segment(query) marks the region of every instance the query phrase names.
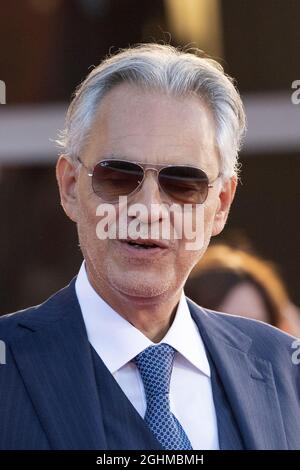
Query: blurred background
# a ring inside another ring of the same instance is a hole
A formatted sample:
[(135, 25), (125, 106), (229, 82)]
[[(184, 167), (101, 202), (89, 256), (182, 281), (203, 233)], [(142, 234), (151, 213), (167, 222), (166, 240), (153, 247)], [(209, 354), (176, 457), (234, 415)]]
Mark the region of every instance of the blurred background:
[(279, 268), (282, 279), (293, 302), (300, 305), (299, 273), (300, 267), (299, 233), (300, 171), (300, 104), (292, 103), (292, 83), (300, 78), (300, 0), (21, 0), (11, 0), (0, 4), (0, 78), (6, 85), (6, 104), (0, 104), (0, 209), (1, 213), (0, 236), (0, 315), (38, 303), (63, 286), (76, 274), (81, 262), (75, 227), (65, 216), (59, 204), (54, 168), (58, 152), (52, 141), (63, 126), (65, 112), (75, 87), (95, 65), (111, 51), (139, 42), (165, 41), (174, 45), (190, 45), (199, 47), (221, 62), (227, 73), (235, 77), (245, 103), (248, 120), (248, 136), (241, 157), (242, 167), (241, 182), (227, 226), (219, 240), (228, 242), (232, 246), (250, 243), (258, 254), (274, 262)]

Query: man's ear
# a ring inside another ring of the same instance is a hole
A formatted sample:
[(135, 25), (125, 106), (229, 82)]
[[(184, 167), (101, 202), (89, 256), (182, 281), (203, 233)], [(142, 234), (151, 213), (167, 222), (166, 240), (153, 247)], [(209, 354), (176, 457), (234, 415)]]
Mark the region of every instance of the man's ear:
[(230, 207), (235, 195), (237, 184), (237, 178), (238, 177), (234, 176), (224, 182), (223, 183), (219, 195), (218, 207), (215, 213), (213, 225), (212, 236), (216, 236), (222, 231), (224, 227), (229, 213)]
[(71, 159), (65, 155), (61, 155), (58, 160), (56, 166), (56, 176), (59, 188), (61, 204), (65, 212), (70, 219), (75, 222), (77, 221), (77, 214), (78, 210), (77, 201), (77, 190), (76, 186), (77, 182), (77, 170)]

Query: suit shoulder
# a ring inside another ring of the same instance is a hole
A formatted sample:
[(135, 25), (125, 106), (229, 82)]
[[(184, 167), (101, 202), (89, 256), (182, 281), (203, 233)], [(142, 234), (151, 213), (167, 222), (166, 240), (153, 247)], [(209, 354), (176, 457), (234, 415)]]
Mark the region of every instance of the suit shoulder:
[(246, 334), (254, 338), (264, 337), (269, 337), (282, 343), (282, 341), (286, 341), (290, 342), (291, 339), (295, 339), (294, 337), (276, 327), (261, 321), (253, 319), (235, 315), (228, 314), (221, 312), (210, 312), (222, 317), (223, 321), (225, 321), (230, 323)]
[(35, 314), (35, 312), (39, 309), (40, 305), (37, 305), (11, 313), (3, 315), (0, 318), (0, 336), (2, 340), (4, 336), (10, 335), (10, 334), (15, 328), (19, 321), (30, 317)]
[(19, 323), (25, 324), (33, 321), (40, 324), (51, 321), (55, 321), (57, 316), (58, 306), (62, 305), (68, 301), (70, 297), (70, 293), (74, 291), (75, 277), (70, 284), (52, 295), (41, 304), (24, 309), (15, 312), (0, 316), (0, 339), (7, 339), (13, 335), (16, 328)]
[(276, 354), (281, 355), (285, 351), (290, 355), (293, 342), (298, 340), (296, 338), (275, 327), (260, 321), (235, 315), (228, 314), (223, 312), (215, 311), (201, 307), (188, 299), (189, 303), (198, 315), (205, 315), (209, 324), (211, 325), (211, 331), (217, 331), (220, 336), (223, 337), (237, 338), (241, 333), (249, 338), (250, 338), (252, 344), (251, 349), (252, 353), (269, 357), (269, 355), (273, 354), (273, 359)]
[(251, 353), (263, 356), (267, 359), (274, 361), (278, 358), (287, 355), (290, 359), (294, 342), (300, 340), (273, 326), (261, 321), (234, 315), (208, 310), (205, 311), (216, 318), (217, 318), (220, 323), (222, 322), (224, 328), (228, 327), (232, 329), (236, 329), (251, 338), (252, 342)]

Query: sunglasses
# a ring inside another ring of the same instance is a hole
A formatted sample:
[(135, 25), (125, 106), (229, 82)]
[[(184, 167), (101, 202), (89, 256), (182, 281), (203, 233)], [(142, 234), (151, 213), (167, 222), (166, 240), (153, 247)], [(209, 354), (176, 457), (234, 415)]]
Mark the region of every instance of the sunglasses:
[(221, 173), (210, 183), (206, 173), (199, 168), (193, 166), (181, 165), (145, 164), (118, 159), (105, 159), (98, 162), (92, 170), (86, 167), (80, 158), (76, 158), (87, 171), (92, 180), (92, 186), (94, 193), (106, 202), (110, 203), (114, 203), (118, 202), (120, 196), (130, 196), (137, 192), (141, 187), (145, 178), (147, 171), (156, 171), (158, 184), (161, 190), (173, 200), (180, 203), (203, 204), (207, 198), (209, 189), (213, 187), (212, 183), (218, 179)]

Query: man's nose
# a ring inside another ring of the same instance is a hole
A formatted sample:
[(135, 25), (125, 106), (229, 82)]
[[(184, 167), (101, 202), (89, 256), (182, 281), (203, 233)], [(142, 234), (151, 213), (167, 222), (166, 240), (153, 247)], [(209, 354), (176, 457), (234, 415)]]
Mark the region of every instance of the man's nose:
[(140, 189), (133, 195), (130, 202), (130, 206), (133, 204), (140, 204), (143, 209), (140, 213), (139, 211), (138, 217), (141, 223), (150, 224), (162, 220), (165, 216), (165, 212), (163, 209), (163, 204), (162, 197), (157, 178), (157, 174), (153, 171), (147, 171), (142, 185)]

